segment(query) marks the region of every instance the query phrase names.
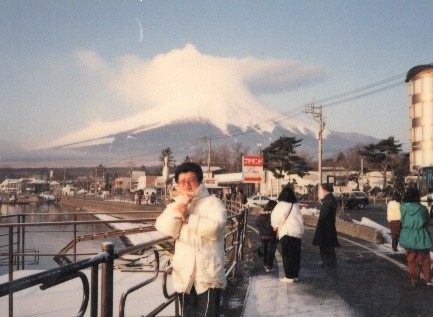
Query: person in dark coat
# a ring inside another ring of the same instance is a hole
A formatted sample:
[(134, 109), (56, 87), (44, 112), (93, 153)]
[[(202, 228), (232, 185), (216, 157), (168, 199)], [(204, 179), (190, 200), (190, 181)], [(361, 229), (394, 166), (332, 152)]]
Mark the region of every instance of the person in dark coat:
[(336, 228), (335, 224), (336, 220), (336, 215), (338, 204), (333, 194), (333, 184), (325, 183), (321, 185), (323, 193), (323, 197), (321, 205), (319, 218), (317, 224), (316, 230), (313, 241), (313, 245), (318, 245), (322, 261), (322, 267), (327, 268), (336, 267), (337, 263), (335, 248), (340, 246), (338, 241)]
[(277, 248), (277, 244), (276, 233), (271, 224), (271, 213), (278, 201), (273, 200), (269, 200), (267, 204), (264, 208), (260, 213), (256, 220), (256, 225), (259, 231), (260, 239), (262, 243), (263, 255), (263, 261), (266, 272), (270, 272), (272, 270), (274, 261), (275, 253)]

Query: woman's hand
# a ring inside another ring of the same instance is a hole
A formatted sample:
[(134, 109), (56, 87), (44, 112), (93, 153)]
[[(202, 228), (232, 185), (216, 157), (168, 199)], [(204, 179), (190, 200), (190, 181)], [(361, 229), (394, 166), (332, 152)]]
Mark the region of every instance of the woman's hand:
[(183, 202), (176, 204), (175, 208), (174, 209), (174, 215), (177, 219), (178, 218), (182, 219), (182, 221), (185, 221), (188, 215), (187, 208), (187, 204), (188, 206), (189, 200), (186, 204)]

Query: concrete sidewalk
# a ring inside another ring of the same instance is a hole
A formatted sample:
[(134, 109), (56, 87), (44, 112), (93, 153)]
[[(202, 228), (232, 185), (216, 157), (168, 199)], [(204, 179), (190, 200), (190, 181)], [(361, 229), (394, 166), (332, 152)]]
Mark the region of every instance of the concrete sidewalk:
[(309, 278), (304, 271), (298, 282), (291, 284), (282, 283), (279, 279), (284, 277), (281, 255), (277, 250), (276, 256), (276, 260), (278, 264), (278, 271), (274, 268), (273, 272), (251, 277), (242, 314), (242, 316), (248, 317), (253, 316), (353, 316), (354, 312), (344, 301), (339, 295), (334, 292), (327, 293), (325, 298), (320, 300), (313, 294), (318, 292), (310, 284), (306, 282)]
[(279, 279), (284, 277), (281, 255), (277, 253), (273, 272), (268, 273), (260, 266), (250, 278), (249, 284), (241, 316), (352, 316), (432, 316), (433, 308), (433, 290), (424, 288), (414, 289), (410, 286), (404, 250), (394, 253), (389, 246), (379, 245), (363, 241), (355, 241), (339, 235), (341, 247), (336, 249), (338, 265), (336, 270), (330, 270), (322, 269), (318, 247), (311, 245), (315, 228), (306, 227), (302, 243), (301, 268), (298, 282), (291, 284), (282, 283)]

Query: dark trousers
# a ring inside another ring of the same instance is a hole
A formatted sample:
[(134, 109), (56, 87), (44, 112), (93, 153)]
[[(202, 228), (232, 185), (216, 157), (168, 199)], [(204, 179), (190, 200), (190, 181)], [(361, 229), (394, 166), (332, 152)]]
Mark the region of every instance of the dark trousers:
[(397, 248), (400, 234), (401, 230), (401, 222), (397, 220), (398, 221), (391, 221), (389, 222), (389, 226), (391, 231), (392, 245), (392, 249), (397, 252)]
[(191, 292), (188, 294), (182, 293), (180, 297), (182, 308), (182, 316), (191, 317), (214, 317), (219, 316), (220, 308), (220, 302), (222, 289), (216, 288), (210, 288), (205, 292), (201, 294), (197, 294), (195, 289), (193, 285)]
[(263, 261), (264, 265), (271, 269), (273, 266), (275, 255), (275, 254), (277, 247), (277, 240), (275, 239), (263, 239), (265, 240), (261, 240), (263, 249)]
[(320, 246), (320, 253), (322, 261), (322, 267), (336, 267), (337, 265), (337, 260), (335, 250), (335, 248), (327, 246)]
[(298, 278), (299, 273), (300, 269), (301, 255), (301, 239), (299, 238), (289, 236), (285, 235), (280, 240), (282, 253), (283, 265), (286, 278), (291, 278), (289, 279)]

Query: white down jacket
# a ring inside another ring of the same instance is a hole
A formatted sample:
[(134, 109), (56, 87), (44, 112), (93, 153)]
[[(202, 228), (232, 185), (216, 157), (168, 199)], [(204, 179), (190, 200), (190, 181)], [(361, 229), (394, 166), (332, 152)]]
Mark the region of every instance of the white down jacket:
[[(278, 229), (278, 233), (279, 239), (285, 235), (298, 238), (302, 238), (304, 231), (304, 226), (303, 222), (302, 213), (297, 203), (294, 204), (282, 201), (280, 201), (274, 208), (271, 214), (271, 223), (272, 227), (276, 230)], [(290, 215), (287, 217), (288, 213)]]
[(188, 223), (184, 222), (173, 214), (174, 208), (178, 202), (176, 200), (183, 198), (181, 196), (175, 197), (175, 201), (167, 206), (163, 213), (157, 218), (155, 226), (158, 231), (166, 235), (176, 239), (175, 248), (175, 253), (172, 260), (173, 274), (172, 272), (173, 286), (175, 291), (189, 293), (194, 284), (197, 294), (203, 293), (209, 288), (225, 288), (227, 284), (225, 276), (224, 231), (227, 219), (227, 214), (225, 206), (221, 200), (215, 196), (211, 196), (205, 186), (201, 184), (198, 190), (187, 207), (189, 215)]

